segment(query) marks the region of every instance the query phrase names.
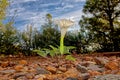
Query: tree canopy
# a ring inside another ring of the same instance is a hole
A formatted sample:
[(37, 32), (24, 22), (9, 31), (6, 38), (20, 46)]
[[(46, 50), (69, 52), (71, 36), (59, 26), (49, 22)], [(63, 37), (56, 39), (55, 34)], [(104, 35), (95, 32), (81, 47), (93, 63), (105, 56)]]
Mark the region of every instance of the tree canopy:
[[(119, 40), (118, 35), (119, 35), (118, 32), (120, 28), (119, 20), (120, 14), (120, 0), (87, 0), (85, 5), (84, 6), (83, 12), (89, 16), (85, 17), (87, 16), (83, 16), (82, 20), (80, 22), (81, 27), (83, 27), (87, 28), (89, 34), (89, 38), (91, 35), (92, 40), (94, 37), (94, 41), (96, 37), (97, 42), (98, 42), (103, 45), (105, 42), (107, 46), (109, 43), (109, 47), (111, 47), (111, 50), (114, 51), (119, 50), (119, 43), (118, 38)], [(100, 40), (102, 39), (103, 41)]]

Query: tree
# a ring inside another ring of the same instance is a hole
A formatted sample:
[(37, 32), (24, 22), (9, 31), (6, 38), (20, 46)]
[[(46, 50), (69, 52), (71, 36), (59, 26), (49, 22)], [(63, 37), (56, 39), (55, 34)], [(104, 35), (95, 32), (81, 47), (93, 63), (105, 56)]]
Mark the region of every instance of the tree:
[(49, 44), (50, 45), (56, 46), (59, 45), (60, 33), (58, 29), (58, 26), (53, 23), (52, 19), (52, 15), (48, 13), (47, 15), (46, 13), (46, 23), (43, 25), (42, 26), (43, 30), (41, 35), (40, 36), (40, 43), (42, 48), (49, 48)]
[(118, 17), (120, 17), (120, 9), (119, 11), (120, 4), (120, 0), (87, 0), (83, 10), (83, 12), (87, 14), (89, 13), (90, 15), (91, 16), (86, 18), (84, 17), (83, 16), (83, 20), (80, 21), (80, 24), (83, 26), (85, 26), (89, 29), (87, 30), (91, 32), (89, 33), (93, 32), (91, 33), (95, 35), (93, 36), (91, 34), (91, 38), (92, 37), (96, 36), (94, 37), (98, 38), (100, 36), (101, 38), (102, 36), (104, 41), (107, 40), (107, 43), (108, 41), (112, 49), (112, 51), (116, 51), (119, 50), (119, 44), (115, 36), (117, 36), (116, 33), (116, 32), (120, 27), (116, 28), (116, 26), (120, 25), (115, 23), (117, 22), (118, 24)]
[(13, 22), (8, 22), (8, 23), (4, 25), (5, 26), (1, 28), (0, 31), (0, 53), (10, 54), (14, 54), (12, 53), (17, 52), (17, 48), (16, 50), (17, 46), (16, 44), (18, 43), (17, 31), (13, 26)]
[(3, 25), (2, 22), (5, 18), (6, 16), (6, 10), (9, 4), (8, 0), (0, 0), (0, 27)]

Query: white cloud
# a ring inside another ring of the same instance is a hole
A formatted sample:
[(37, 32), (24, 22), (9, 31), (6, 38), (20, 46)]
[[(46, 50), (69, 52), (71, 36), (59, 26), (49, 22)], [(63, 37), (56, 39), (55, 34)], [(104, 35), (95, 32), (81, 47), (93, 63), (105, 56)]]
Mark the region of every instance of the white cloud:
[[(9, 0), (14, 2), (10, 5), (13, 6), (10, 10), (9, 13), (11, 14), (8, 16), (14, 16), (13, 12), (16, 10), (17, 10), (17, 16), (18, 14), (16, 22), (18, 23), (15, 24), (19, 24), (19, 29), (26, 28), (24, 27), (28, 24), (32, 24), (31, 23), (35, 25), (33, 26), (39, 27), (45, 23), (45, 16), (47, 13), (51, 13), (55, 19), (57, 18), (57, 19), (61, 18), (65, 18), (74, 20), (76, 23), (77, 24), (80, 19), (82, 14), (83, 14), (82, 11), (81, 6), (80, 4), (79, 6), (80, 2), (84, 2), (83, 1), (85, 2), (85, 0), (60, 0), (52, 2), (53, 1), (45, 2), (49, 0)], [(30, 3), (30, 5), (25, 3), (33, 1), (36, 1), (35, 3), (31, 5)], [(20, 22), (22, 21), (24, 22), (23, 24), (19, 23)], [(24, 6), (22, 5), (24, 2)], [(35, 9), (33, 8), (34, 6), (35, 8)], [(82, 4), (84, 3), (81, 3), (81, 5)], [(56, 15), (57, 17), (55, 17)]]
[(76, 2), (85, 2), (87, 0), (73, 0)]
[(36, 0), (8, 0), (13, 3), (11, 4), (18, 4), (27, 2), (34, 1), (38, 1)]

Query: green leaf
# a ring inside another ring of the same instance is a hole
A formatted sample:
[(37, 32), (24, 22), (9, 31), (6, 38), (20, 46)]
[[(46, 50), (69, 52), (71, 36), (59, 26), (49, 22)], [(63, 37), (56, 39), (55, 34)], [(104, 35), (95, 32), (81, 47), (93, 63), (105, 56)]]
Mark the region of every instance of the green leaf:
[(65, 59), (67, 60), (74, 61), (77, 59), (75, 58), (71, 55), (67, 55)]
[(58, 48), (51, 45), (49, 45), (50, 49), (51, 47), (53, 51), (55, 54), (60, 54), (59, 46)]
[(68, 52), (72, 49), (75, 49), (77, 47), (71, 46), (64, 46), (64, 54), (70, 54), (70, 52)]
[(46, 57), (48, 53), (44, 52), (46, 51), (40, 50), (33, 50), (33, 52), (35, 52), (39, 55), (43, 57)]

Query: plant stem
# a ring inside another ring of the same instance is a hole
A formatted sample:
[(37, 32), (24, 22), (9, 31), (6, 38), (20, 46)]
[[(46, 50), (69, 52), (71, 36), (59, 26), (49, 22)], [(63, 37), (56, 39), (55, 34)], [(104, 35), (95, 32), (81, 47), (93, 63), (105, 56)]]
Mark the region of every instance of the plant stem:
[(60, 51), (61, 55), (64, 54), (64, 36), (61, 35), (60, 42)]

